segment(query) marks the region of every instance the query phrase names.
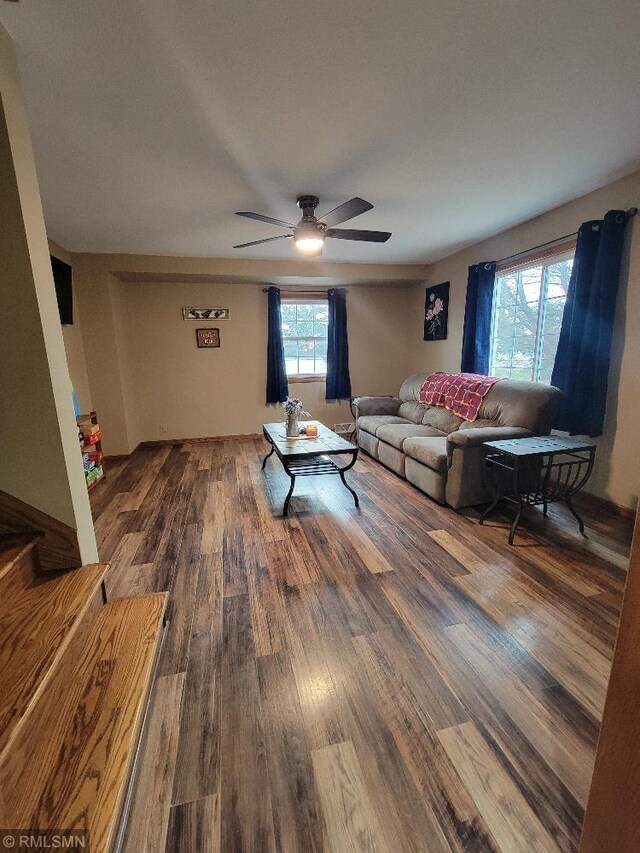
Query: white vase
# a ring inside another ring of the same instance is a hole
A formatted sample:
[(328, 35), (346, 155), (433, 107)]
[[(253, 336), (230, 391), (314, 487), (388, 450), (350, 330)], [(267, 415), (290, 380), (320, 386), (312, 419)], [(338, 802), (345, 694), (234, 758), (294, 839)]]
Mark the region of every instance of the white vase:
[(286, 426), (286, 437), (298, 437), (299, 433), (299, 424), (298, 419), (296, 415), (287, 415)]

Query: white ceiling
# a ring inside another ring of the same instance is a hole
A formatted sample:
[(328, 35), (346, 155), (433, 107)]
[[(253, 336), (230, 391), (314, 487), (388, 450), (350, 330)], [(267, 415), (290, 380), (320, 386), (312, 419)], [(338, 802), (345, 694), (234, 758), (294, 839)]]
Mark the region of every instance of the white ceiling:
[[(169, 255), (234, 256), (233, 244), (278, 234), (277, 228), (235, 217), (234, 210), (253, 210), (290, 221), (296, 214), (295, 197), (304, 192), (321, 196), (320, 213), (358, 194), (376, 206), (349, 226), (393, 231), (393, 238), (384, 246), (329, 241), (324, 255), (333, 261), (425, 262), (510, 226), (626, 174), (640, 165), (640, 3), (633, 0), (201, 0), (23, 0), (18, 4), (0, 2), (0, 19), (17, 44), (50, 238), (73, 251), (122, 252)], [(295, 251), (288, 241), (237, 252), (244, 257), (290, 258)]]

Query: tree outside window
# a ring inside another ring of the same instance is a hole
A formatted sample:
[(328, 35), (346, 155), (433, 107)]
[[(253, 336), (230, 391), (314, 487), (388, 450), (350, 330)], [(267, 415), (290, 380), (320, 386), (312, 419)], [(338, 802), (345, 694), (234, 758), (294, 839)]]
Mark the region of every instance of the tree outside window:
[(500, 271), (496, 277), (491, 341), (490, 374), (504, 378), (530, 380), (550, 383), (573, 261), (573, 252), (565, 253), (515, 269)]
[(328, 304), (326, 300), (311, 301), (307, 299), (298, 301), (290, 300), (283, 300), (281, 306), (282, 328), (286, 372), (288, 377), (326, 376), (327, 366)]

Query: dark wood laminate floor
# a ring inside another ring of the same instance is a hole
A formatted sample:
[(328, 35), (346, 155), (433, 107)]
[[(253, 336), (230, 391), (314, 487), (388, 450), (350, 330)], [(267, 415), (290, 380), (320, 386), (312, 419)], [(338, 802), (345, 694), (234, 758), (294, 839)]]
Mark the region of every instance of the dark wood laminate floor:
[(107, 591), (111, 597), (170, 589), (170, 630), (157, 683), (127, 846), (129, 853), (148, 851), (393, 851), (572, 851), (577, 847), (621, 602), (625, 573), (606, 558), (608, 533), (617, 540), (619, 532), (599, 519), (594, 551), (585, 550), (561, 510), (524, 528), (513, 549), (505, 543), (509, 520), (499, 517), (480, 528), (475, 511), (459, 514), (438, 505), (364, 455), (348, 477), (361, 496), (359, 512), (336, 476), (299, 480), (288, 520), (278, 517), (289, 482), (275, 456), (262, 473), (263, 440), (232, 440), (140, 450), (128, 462), (111, 465), (107, 481), (92, 493), (101, 558), (112, 562)]

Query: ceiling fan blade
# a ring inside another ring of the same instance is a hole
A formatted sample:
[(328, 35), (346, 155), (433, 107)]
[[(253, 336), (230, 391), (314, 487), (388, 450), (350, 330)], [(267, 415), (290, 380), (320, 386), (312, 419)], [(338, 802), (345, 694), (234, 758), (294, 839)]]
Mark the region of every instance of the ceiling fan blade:
[(324, 234), (329, 237), (346, 240), (372, 242), (376, 242), (380, 243), (385, 242), (393, 235), (389, 232), (353, 229), (327, 229)]
[(277, 219), (253, 212), (247, 212), (244, 211), (240, 212), (236, 212), (236, 215), (283, 227), (294, 228), (295, 226), (282, 220)]
[(332, 210), (323, 216), (319, 217), (319, 221), (323, 222), (328, 228), (346, 221), (370, 210), (374, 207), (372, 204), (358, 197), (355, 197)]
[(270, 238), (266, 238), (246, 243), (233, 246), (234, 249), (239, 248), (243, 248), (257, 245), (274, 241), (287, 238), (290, 238), (294, 235), (290, 234), (284, 234), (282, 235), (278, 235)]

